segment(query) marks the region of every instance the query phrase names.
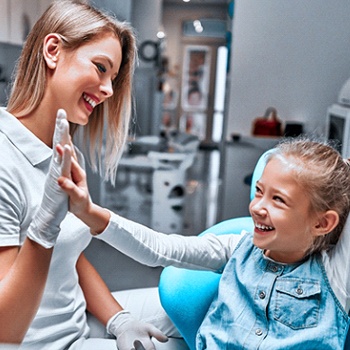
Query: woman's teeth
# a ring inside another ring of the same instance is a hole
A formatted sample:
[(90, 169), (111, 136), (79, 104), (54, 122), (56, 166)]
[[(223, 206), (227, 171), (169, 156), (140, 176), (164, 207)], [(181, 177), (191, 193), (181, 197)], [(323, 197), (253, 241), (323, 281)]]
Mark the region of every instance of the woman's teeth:
[(84, 100), (89, 103), (92, 107), (92, 108), (96, 108), (94, 107), (98, 104), (96, 102), (84, 93), (83, 96)]
[(257, 228), (262, 231), (270, 231), (274, 229), (273, 227), (259, 224), (255, 224), (256, 228)]

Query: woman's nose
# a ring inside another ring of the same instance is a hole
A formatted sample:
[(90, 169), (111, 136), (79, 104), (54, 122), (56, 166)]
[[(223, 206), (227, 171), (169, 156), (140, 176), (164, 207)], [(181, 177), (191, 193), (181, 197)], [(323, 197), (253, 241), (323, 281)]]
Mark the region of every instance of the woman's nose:
[(113, 90), (112, 81), (108, 79), (105, 79), (102, 83), (100, 87), (101, 92), (102, 92), (105, 98), (108, 98), (112, 96), (114, 91)]

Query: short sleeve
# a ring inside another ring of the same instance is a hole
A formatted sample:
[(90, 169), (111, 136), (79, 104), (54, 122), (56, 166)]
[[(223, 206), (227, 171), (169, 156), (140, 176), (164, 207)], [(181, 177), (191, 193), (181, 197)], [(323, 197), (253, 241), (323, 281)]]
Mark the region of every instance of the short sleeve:
[(23, 200), (20, 195), (19, 190), (15, 183), (11, 179), (4, 169), (0, 168), (1, 175), (0, 176), (0, 242), (0, 246), (16, 246), (20, 245), (20, 241), (21, 212), (21, 203)]

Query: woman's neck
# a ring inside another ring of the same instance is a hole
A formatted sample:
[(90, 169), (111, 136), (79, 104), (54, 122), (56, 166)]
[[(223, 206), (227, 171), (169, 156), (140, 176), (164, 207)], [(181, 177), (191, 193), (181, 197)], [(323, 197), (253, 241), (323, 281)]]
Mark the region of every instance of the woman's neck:
[(52, 112), (39, 107), (35, 111), (23, 116), (19, 116), (15, 115), (21, 123), (37, 137), (48, 146), (52, 148), (52, 144), (53, 136), (55, 125), (55, 120)]

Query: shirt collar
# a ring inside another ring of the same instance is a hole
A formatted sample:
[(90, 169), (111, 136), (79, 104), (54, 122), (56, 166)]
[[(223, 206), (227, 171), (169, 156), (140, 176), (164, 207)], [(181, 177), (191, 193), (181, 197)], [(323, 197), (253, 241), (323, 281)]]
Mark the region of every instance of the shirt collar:
[(38, 165), (52, 156), (52, 149), (45, 144), (30, 131), (13, 115), (6, 111), (6, 107), (0, 107), (0, 130), (9, 140), (24, 156), (34, 166)]

